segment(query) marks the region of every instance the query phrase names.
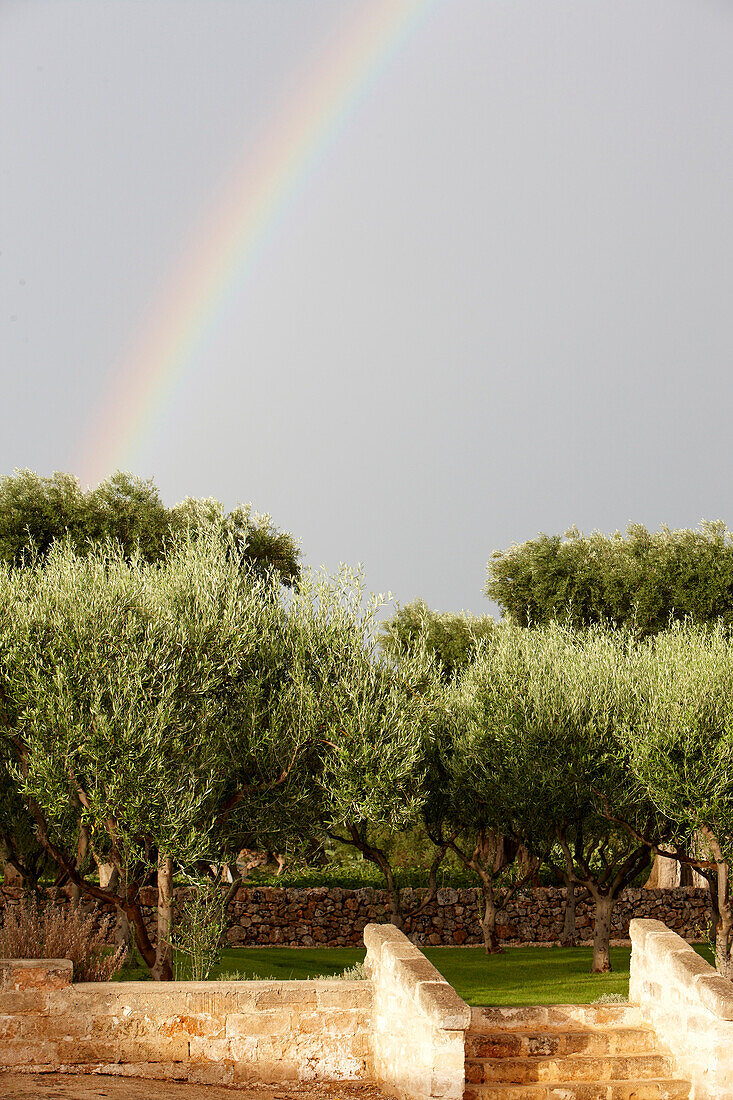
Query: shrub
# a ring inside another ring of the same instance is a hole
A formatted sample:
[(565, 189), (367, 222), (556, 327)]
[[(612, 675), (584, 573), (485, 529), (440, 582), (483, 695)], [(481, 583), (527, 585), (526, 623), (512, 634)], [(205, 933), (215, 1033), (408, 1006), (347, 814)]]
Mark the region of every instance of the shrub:
[(123, 944), (113, 951), (109, 945), (112, 917), (105, 917), (100, 920), (80, 908), (51, 904), (40, 905), (34, 896), (7, 904), (0, 928), (0, 958), (69, 959), (73, 962), (74, 981), (107, 981), (123, 965), (127, 949)]
[(357, 962), (352, 967), (346, 968), (341, 972), (333, 974), (325, 974), (319, 975), (319, 980), (344, 980), (349, 981), (362, 980), (366, 980), (368, 976), (365, 962)]
[(190, 976), (193, 981), (205, 981), (220, 957), (222, 938), (226, 925), (226, 898), (218, 882), (205, 882), (195, 883), (188, 896), (179, 902), (179, 920), (171, 938), (172, 945), (176, 953), (175, 962), (175, 976), (178, 981)]

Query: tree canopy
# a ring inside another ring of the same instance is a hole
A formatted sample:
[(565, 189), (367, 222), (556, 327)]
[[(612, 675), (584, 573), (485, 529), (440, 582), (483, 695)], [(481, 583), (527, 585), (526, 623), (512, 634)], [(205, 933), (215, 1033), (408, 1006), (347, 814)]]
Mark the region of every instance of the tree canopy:
[(647, 791), (657, 808), (675, 824), (675, 843), (670, 846), (680, 860), (691, 863), (709, 882), (715, 927), (717, 967), (733, 976), (733, 901), (729, 869), (733, 860), (733, 635), (721, 624), (711, 630), (685, 623), (660, 634), (633, 654), (633, 673), (639, 699), (636, 717), (622, 728), (632, 775)]
[[(595, 909), (594, 970), (610, 969), (609, 946), (611, 914), (616, 896), (650, 863), (651, 847), (631, 829), (657, 839), (663, 825), (642, 783), (632, 782), (620, 739), (621, 730), (634, 721), (635, 694), (633, 668), (625, 640), (618, 632), (598, 630), (576, 632), (555, 623), (529, 632), (507, 622), (496, 628), (493, 638), (459, 682), (459, 729), (449, 760), (448, 815), (461, 825), (513, 838), (564, 879), (569, 889), (582, 886), (592, 897)], [(616, 815), (632, 827), (611, 820)]]
[(596, 531), (588, 536), (573, 528), (563, 536), (540, 534), (535, 538), (491, 554), (485, 594), (497, 601), (505, 615), (522, 626), (539, 625), (558, 619), (580, 629), (601, 621), (615, 627), (627, 626), (640, 638), (667, 628), (671, 622), (689, 618), (699, 623), (710, 623), (720, 619), (733, 624), (733, 535), (722, 522), (702, 522), (698, 529), (673, 530), (665, 526), (654, 534), (638, 523), (629, 526), (625, 535), (619, 532), (609, 536)]
[(398, 661), (416, 648), (422, 648), (434, 657), (444, 678), (448, 680), (473, 660), (481, 639), (488, 637), (496, 625), (491, 615), (476, 616), (466, 612), (456, 613), (445, 613), (430, 609), (424, 600), (419, 599), (398, 608), (394, 616), (383, 624), (380, 644), (384, 652)]
[(58, 472), (45, 478), (27, 469), (0, 479), (0, 560), (17, 565), (30, 561), (34, 556), (44, 558), (54, 543), (65, 538), (79, 555), (107, 540), (117, 543), (128, 556), (136, 552), (146, 562), (159, 561), (167, 554), (182, 532), (193, 535), (215, 526), (223, 540), (247, 567), (258, 576), (276, 575), (284, 585), (291, 586), (300, 578), (300, 552), (292, 535), (278, 530), (268, 516), (253, 512), (249, 505), (239, 505), (227, 514), (222, 504), (213, 498), (187, 498), (170, 509), (165, 506), (152, 479), (145, 480), (119, 471), (95, 488), (84, 492), (75, 476)]
[[(170, 914), (160, 902), (157, 952), (150, 941), (140, 910), (139, 891), (157, 864), (159, 895), (172, 882), (172, 866), (281, 837), (298, 829), (298, 806), (302, 798), (304, 757), (313, 741), (311, 727), (300, 721), (295, 672), (300, 665), (291, 620), (282, 612), (273, 583), (253, 578), (223, 546), (216, 530), (199, 538), (182, 540), (162, 563), (149, 563), (109, 543), (79, 557), (65, 541), (52, 546), (46, 560), (23, 568), (0, 566), (0, 689), (5, 779), (9, 774), (33, 819), (37, 841), (84, 893), (115, 903), (133, 926), (139, 951), (157, 977), (170, 977), (170, 957), (165, 955)], [(92, 881), (81, 857), (92, 850), (117, 870), (115, 885), (103, 888)]]

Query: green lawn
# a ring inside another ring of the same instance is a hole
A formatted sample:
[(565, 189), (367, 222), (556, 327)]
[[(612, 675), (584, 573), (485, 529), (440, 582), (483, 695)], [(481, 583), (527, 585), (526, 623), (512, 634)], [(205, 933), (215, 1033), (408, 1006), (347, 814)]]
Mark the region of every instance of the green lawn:
[[(503, 955), (486, 956), (481, 948), (435, 947), (423, 949), (426, 955), (466, 1001), (472, 1005), (506, 1005), (568, 1003), (590, 1003), (607, 994), (628, 996), (630, 947), (611, 947), (612, 973), (605, 975), (590, 974), (591, 948), (525, 947), (508, 948)], [(224, 951), (221, 962), (211, 976), (214, 980), (222, 973), (238, 973), (244, 979), (304, 979), (339, 973), (364, 959), (364, 949), (284, 948), (230, 948)], [(147, 976), (147, 972), (129, 970), (120, 975), (123, 981)], [(710, 954), (706, 948), (698, 947), (698, 951), (710, 960)]]
[[(508, 948), (504, 954), (487, 957), (482, 948), (436, 947), (424, 949), (424, 953), (467, 1002), (473, 1005), (506, 1004), (588, 1003), (605, 994), (628, 996), (630, 947), (611, 948), (613, 972), (608, 975), (589, 974), (592, 953), (590, 948)], [(220, 969), (229, 972), (237, 970), (247, 977), (307, 978), (322, 974), (335, 973), (363, 959), (365, 951), (354, 949), (245, 948), (226, 951)]]

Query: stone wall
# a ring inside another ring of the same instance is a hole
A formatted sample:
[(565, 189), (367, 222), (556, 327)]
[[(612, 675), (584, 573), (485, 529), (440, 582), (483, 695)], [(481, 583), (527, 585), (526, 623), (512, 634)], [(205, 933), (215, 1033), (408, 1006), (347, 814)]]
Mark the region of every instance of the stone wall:
[[(366, 924), (389, 922), (386, 892), (370, 888), (355, 890), (324, 888), (241, 888), (231, 907), (231, 922), (226, 939), (234, 946), (270, 945), (297, 946), (360, 946)], [(611, 937), (628, 940), (629, 921), (636, 917), (659, 918), (688, 939), (700, 939), (708, 920), (708, 890), (686, 887), (670, 890), (628, 889), (615, 906)], [(407, 918), (405, 932), (420, 946), (478, 944), (483, 943), (478, 918), (478, 889), (440, 889), (435, 900), (414, 919)], [(522, 891), (498, 917), (498, 936), (507, 944), (557, 942), (563, 930), (565, 889), (542, 888)], [(577, 906), (577, 926), (581, 940), (592, 939), (592, 906), (583, 900)], [(403, 891), (405, 912), (416, 909), (425, 897), (425, 889)], [(154, 920), (155, 891), (150, 891), (150, 921)]]
[[(386, 891), (371, 889), (242, 887), (230, 907), (230, 926), (226, 937), (232, 946), (361, 946), (364, 928), (370, 923), (389, 922)], [(683, 887), (672, 889), (628, 889), (615, 905), (611, 938), (628, 939), (629, 921), (634, 918), (660, 919), (687, 939), (700, 939), (708, 922), (708, 894), (706, 889)], [(435, 900), (414, 919), (407, 918), (406, 930), (412, 941), (422, 946), (476, 944), (482, 943), (477, 914), (478, 891), (472, 888), (456, 889), (440, 889)], [(498, 918), (498, 937), (508, 944), (557, 942), (562, 932), (564, 915), (565, 889), (539, 888), (520, 892)], [(577, 905), (577, 928), (582, 942), (592, 938), (592, 905), (582, 900)], [(151, 935), (155, 935), (157, 890), (148, 888), (141, 891), (141, 901)], [(416, 909), (424, 898), (426, 890), (404, 890), (405, 912)], [(18, 890), (0, 891), (0, 910), (7, 896), (17, 896)]]
[(631, 960), (630, 999), (639, 1006), (673, 1056), (681, 1076), (691, 1082), (693, 1100), (733, 1100), (733, 982), (722, 977), (679, 936), (658, 920), (634, 920), (631, 924), (632, 955)]
[(364, 931), (364, 942), (367, 948), (366, 967), (374, 987), (373, 1032), (374, 1069), (378, 1081), (404, 1097), (441, 1097), (447, 1100), (461, 1100), (464, 1091), (465, 1073), (464, 1035), (471, 1022), (470, 1009), (443, 977), (405, 935), (393, 926), (371, 924)]
[(231, 1085), (280, 1082), (293, 1079), (329, 1081), (373, 1080), (371, 983), (366, 981), (290, 981), (154, 983), (71, 983), (72, 964), (65, 960), (0, 960), (0, 1070), (43, 1072), (85, 1071), (97, 1073)]
[(68, 960), (0, 960), (0, 1072), (84, 1072), (240, 1086), (297, 1080), (328, 1081), (377, 1081), (390, 1093), (411, 1100), (462, 1100), (465, 1075), (464, 1034), (471, 1022), (471, 1010), (419, 950), (396, 927), (371, 924), (365, 930), (368, 980), (136, 983), (72, 983), (73, 967)]

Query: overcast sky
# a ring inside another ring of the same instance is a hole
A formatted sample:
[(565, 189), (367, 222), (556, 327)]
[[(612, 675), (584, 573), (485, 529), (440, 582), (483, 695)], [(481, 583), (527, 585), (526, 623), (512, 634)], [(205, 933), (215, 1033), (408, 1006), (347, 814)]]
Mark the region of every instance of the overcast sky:
[[(544, 532), (624, 528), (629, 521), (694, 527), (701, 518), (733, 520), (733, 3), (720, 0), (432, 0), (341, 112), (329, 143), (294, 188), (249, 271), (230, 286), (223, 308), (154, 409), (152, 421), (115, 463), (156, 481), (169, 505), (189, 494), (250, 502), (300, 538), (307, 564), (363, 563), (369, 587), (447, 610), (490, 610), (482, 591), (490, 551)], [(112, 471), (83, 468), (85, 444), (108, 413), (110, 386), (181, 272), (196, 264), (198, 242), (249, 157), (309, 90), (369, 7), (385, 11), (383, 0), (6, 0), (0, 4), (0, 321), (2, 365), (0, 472), (70, 470), (86, 480)]]

